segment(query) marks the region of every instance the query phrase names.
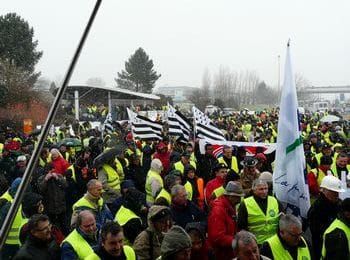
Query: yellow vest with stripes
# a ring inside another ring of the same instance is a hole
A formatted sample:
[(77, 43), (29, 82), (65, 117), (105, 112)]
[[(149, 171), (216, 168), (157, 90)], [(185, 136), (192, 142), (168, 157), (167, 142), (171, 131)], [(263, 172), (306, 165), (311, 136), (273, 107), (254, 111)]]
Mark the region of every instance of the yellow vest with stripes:
[[(270, 246), (273, 256), (274, 259), (293, 260), (292, 256), (289, 253), (283, 246), (277, 234), (272, 237), (267, 240), (267, 241)], [(306, 242), (303, 237), (301, 238), (304, 243), (305, 243), (306, 247), (298, 247), (297, 254), (297, 259), (300, 260), (310, 260), (311, 258), (310, 252)]]
[(104, 164), (102, 168), (107, 174), (108, 181), (107, 182), (108, 186), (113, 189), (117, 191), (120, 191), (120, 181), (118, 173), (109, 165), (108, 164)]
[(76, 229), (74, 229), (63, 241), (62, 243), (67, 242), (70, 244), (77, 255), (79, 260), (81, 259), (82, 260), (84, 259), (91, 254), (95, 253), (94, 252), (93, 250), (86, 240), (78, 233)]
[(75, 203), (72, 207), (73, 211), (79, 208), (85, 207), (83, 208), (89, 208), (93, 210), (98, 210), (102, 209), (104, 202), (102, 198), (101, 197), (98, 201), (98, 208), (95, 207), (89, 200), (84, 197), (86, 196), (84, 196)]
[(268, 196), (267, 200), (267, 208), (266, 215), (264, 214), (259, 206), (255, 200), (253, 196), (243, 199), (246, 206), (248, 215), (248, 231), (252, 232), (256, 237), (258, 244), (261, 244), (275, 234), (276, 234), (278, 225), (279, 217), (279, 211), (277, 199), (272, 196)]
[(325, 240), (326, 235), (330, 233), (336, 229), (337, 228), (342, 230), (345, 234), (347, 239), (348, 245), (348, 250), (350, 250), (350, 227), (348, 227), (345, 223), (341, 221), (337, 218), (331, 224), (326, 230), (323, 236), (323, 243), (322, 252), (322, 256), (324, 259), (326, 255)]

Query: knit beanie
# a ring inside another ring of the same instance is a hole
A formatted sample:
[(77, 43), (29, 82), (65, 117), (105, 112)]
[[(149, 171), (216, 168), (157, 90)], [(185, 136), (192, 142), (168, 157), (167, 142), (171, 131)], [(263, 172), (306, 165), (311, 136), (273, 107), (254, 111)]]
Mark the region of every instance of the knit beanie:
[(174, 225), (164, 236), (164, 238), (161, 245), (161, 254), (162, 258), (165, 258), (169, 256), (173, 255), (178, 252), (185, 249), (191, 248), (192, 244), (191, 243), (191, 239), (190, 237), (182, 227)]

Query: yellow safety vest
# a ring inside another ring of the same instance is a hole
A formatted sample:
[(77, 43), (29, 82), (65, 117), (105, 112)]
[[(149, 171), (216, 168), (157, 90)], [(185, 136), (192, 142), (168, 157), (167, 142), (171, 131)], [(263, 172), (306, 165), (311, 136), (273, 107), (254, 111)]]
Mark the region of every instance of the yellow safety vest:
[(115, 160), (118, 176), (119, 174), (120, 181), (123, 181), (125, 178), (124, 169), (122, 164), (117, 157)]
[(320, 165), (321, 157), (324, 155), (321, 153), (317, 153), (315, 156), (315, 158), (317, 162), (318, 165)]
[(2, 154), (4, 146), (4, 144), (2, 143), (0, 143), (0, 153)]
[(350, 227), (349, 227), (343, 222), (337, 218), (331, 224), (326, 230), (323, 236), (323, 240), (322, 255), (323, 260), (326, 256), (325, 239), (327, 234), (331, 233), (333, 231), (337, 228), (341, 230), (346, 234), (348, 245), (348, 250), (350, 250)]
[(316, 169), (312, 169), (311, 172), (313, 172), (313, 173), (317, 179), (318, 186), (320, 186), (324, 177), (327, 176), (327, 173), (324, 173), (321, 169), (317, 168)]
[(156, 178), (159, 182), (162, 188), (163, 186), (163, 180), (159, 174), (159, 173), (156, 172), (152, 170), (150, 170), (147, 175), (146, 180), (145, 186), (146, 196), (147, 203), (154, 203), (155, 200), (153, 196), (152, 197), (152, 192), (150, 180), (154, 178)]
[(84, 259), (91, 254), (95, 253), (94, 252), (93, 250), (86, 240), (78, 233), (76, 229), (75, 229), (63, 240), (62, 245), (65, 241), (66, 242), (70, 244), (77, 255), (79, 260), (81, 259), (82, 260)]
[(268, 196), (267, 200), (267, 208), (266, 215), (264, 214), (259, 206), (256, 202), (253, 196), (252, 196), (245, 199), (244, 200), (247, 209), (248, 217), (248, 230), (256, 236), (257, 242), (259, 244), (261, 244), (271, 237), (276, 234), (278, 225), (279, 217), (279, 211), (277, 199), (272, 196)]
[[(22, 212), (22, 205), (20, 205), (17, 212), (14, 220), (7, 237), (5, 244), (12, 245), (20, 245), (19, 235), (20, 233), (20, 229), (27, 220), (27, 219), (23, 217)], [(12, 203), (13, 199), (11, 195), (10, 195), (8, 191), (6, 191), (0, 198), (0, 199), (4, 199)]]
[(222, 186), (221, 186), (217, 188), (212, 192), (215, 194), (215, 198), (218, 198), (224, 194), (225, 190), (226, 189)]
[[(125, 245), (124, 244), (123, 249), (124, 253), (126, 257), (126, 260), (136, 260), (136, 255), (132, 247)], [(92, 254), (85, 258), (85, 260), (101, 260), (101, 258), (95, 253)]]
[[(181, 172), (183, 175), (184, 173), (184, 171), (185, 167), (181, 161), (181, 160), (177, 162), (174, 165), (175, 170), (177, 170)], [(192, 165), (196, 170), (196, 163), (193, 161), (189, 161), (190, 165)]]
[(73, 164), (69, 166), (67, 170), (70, 169), (72, 173), (72, 179), (76, 182), (75, 168)]
[(114, 221), (116, 221), (122, 226), (123, 226), (132, 219), (139, 219), (141, 223), (141, 218), (134, 213), (134, 212), (129, 209), (124, 207), (125, 206), (121, 206), (121, 207), (116, 214)]
[(102, 209), (104, 202), (104, 201), (101, 197), (98, 201), (98, 208), (95, 207), (89, 200), (84, 197), (86, 196), (84, 196), (75, 203), (72, 207), (73, 211), (79, 208), (85, 207), (83, 208), (89, 208), (93, 210), (98, 210)]
[(159, 198), (163, 198), (168, 202), (168, 206), (172, 205), (171, 204), (171, 196), (169, 192), (163, 188), (162, 188), (160, 192), (156, 198), (155, 200), (156, 202)]
[[(277, 234), (272, 237), (267, 240), (267, 241), (270, 246), (273, 256), (274, 259), (293, 260), (292, 256), (289, 253), (283, 246)], [(307, 247), (298, 247), (297, 254), (297, 259), (300, 260), (310, 260), (311, 256), (306, 241), (301, 237), (302, 240), (306, 246)]]
[[(237, 162), (237, 158), (234, 156), (232, 156), (231, 161), (231, 168), (234, 172), (239, 173), (238, 163)], [(223, 157), (219, 157), (221, 158), (218, 158), (218, 162), (221, 163), (222, 163), (226, 166), (228, 167), (227, 163), (226, 162)]]
[(184, 186), (187, 193), (187, 199), (191, 201), (192, 201), (193, 193), (193, 189), (191, 183), (188, 181), (187, 181)]
[[(338, 175), (337, 169), (336, 162), (332, 164), (331, 169), (332, 172), (334, 176), (340, 179), (341, 177), (341, 171)], [(349, 163), (346, 167), (348, 172), (350, 172), (350, 166)]]
[(118, 173), (109, 165), (108, 164), (104, 164), (102, 168), (107, 174), (107, 179), (108, 177), (107, 183), (109, 187), (117, 191), (120, 191), (120, 181)]

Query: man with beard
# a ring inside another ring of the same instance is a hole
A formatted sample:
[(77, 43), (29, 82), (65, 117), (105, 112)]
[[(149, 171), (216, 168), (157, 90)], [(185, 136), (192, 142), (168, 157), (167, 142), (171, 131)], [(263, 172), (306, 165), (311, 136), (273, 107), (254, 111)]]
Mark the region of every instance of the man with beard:
[(339, 177), (337, 178), (341, 179), (342, 172), (345, 172), (345, 176), (347, 176), (349, 172), (350, 166), (348, 163), (348, 156), (346, 153), (342, 152), (338, 154), (336, 158), (335, 163), (333, 161), (332, 167), (331, 165), (331, 170), (334, 176)]
[(66, 237), (61, 246), (61, 255), (62, 253), (61, 260), (83, 259), (93, 253), (93, 247), (96, 247), (98, 245), (97, 230), (96, 222), (94, 214), (88, 210), (84, 210), (79, 213), (77, 220), (77, 227)]
[(101, 244), (96, 248), (94, 253), (93, 253), (84, 259), (89, 260), (97, 260), (101, 259), (106, 260), (112, 259), (117, 260), (135, 260), (136, 256), (134, 251), (131, 246), (124, 245), (124, 235), (122, 227), (117, 223), (112, 222), (108, 222), (102, 227), (101, 234)]
[(60, 249), (53, 238), (51, 234), (51, 225), (47, 216), (42, 214), (34, 214), (28, 222), (28, 230), (29, 234), (23, 246), (17, 253), (13, 259), (19, 260), (24, 259), (30, 259), (51, 260), (60, 259)]

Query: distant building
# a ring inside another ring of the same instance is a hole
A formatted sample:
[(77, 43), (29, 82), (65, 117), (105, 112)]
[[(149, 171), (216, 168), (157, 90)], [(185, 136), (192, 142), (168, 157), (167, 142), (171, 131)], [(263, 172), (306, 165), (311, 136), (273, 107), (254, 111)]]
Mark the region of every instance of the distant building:
[(198, 88), (193, 87), (183, 86), (162, 86), (164, 87), (159, 87), (154, 90), (153, 92), (156, 94), (160, 94), (171, 97), (174, 102), (177, 103), (185, 103), (189, 101), (188, 97), (192, 94), (193, 91), (197, 89)]

